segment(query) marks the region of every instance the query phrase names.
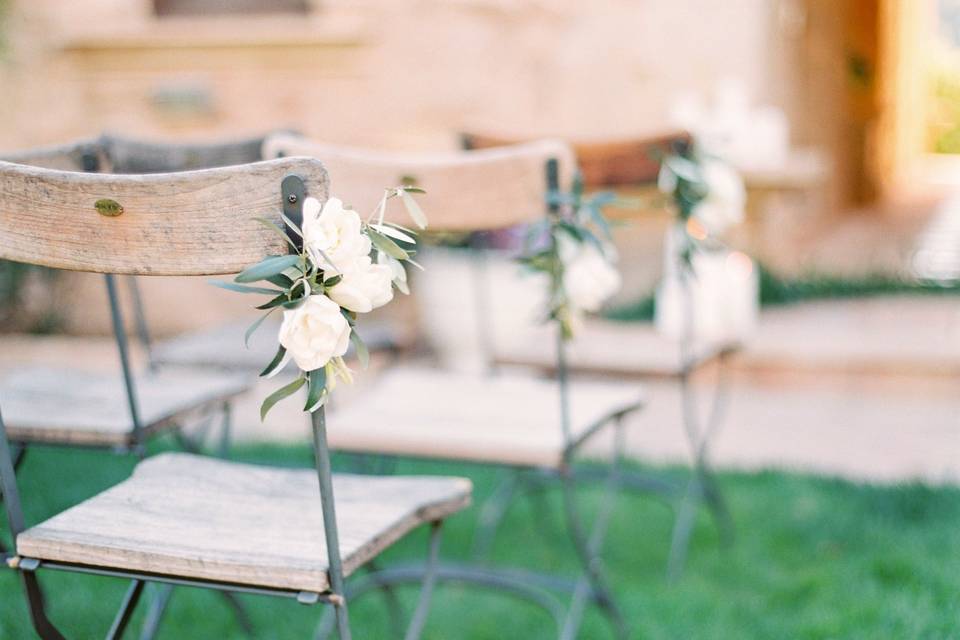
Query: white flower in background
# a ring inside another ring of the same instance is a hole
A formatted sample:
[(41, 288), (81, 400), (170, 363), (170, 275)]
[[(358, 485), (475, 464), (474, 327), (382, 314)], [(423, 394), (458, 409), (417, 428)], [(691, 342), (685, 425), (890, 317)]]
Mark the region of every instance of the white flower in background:
[(327, 292), (332, 300), (348, 310), (360, 313), (366, 313), (389, 302), (393, 296), (393, 283), (394, 273), (389, 265), (381, 264), (374, 264), (368, 256), (363, 256), (355, 260), (345, 268), (342, 274), (342, 279)]
[(605, 255), (591, 242), (578, 243), (571, 241), (561, 241), (560, 254), (564, 264), (563, 286), (569, 302), (577, 309), (589, 312), (597, 312), (605, 301), (617, 292), (621, 285), (621, 276)]
[(349, 270), (355, 261), (362, 257), (368, 256), (371, 250), (371, 241), (362, 231), (362, 222), (360, 217), (354, 210), (345, 208), (341, 200), (336, 198), (330, 198), (321, 209), (319, 201), (314, 198), (306, 198), (303, 207), (303, 222), (302, 226), (304, 245), (315, 264), (330, 276)]
[(745, 214), (746, 192), (742, 178), (731, 166), (719, 160), (705, 159), (702, 164), (702, 174), (707, 190), (707, 196), (695, 206), (691, 214), (713, 235), (720, 235), (729, 227), (742, 222)]
[(295, 309), (284, 311), (279, 337), (279, 341), (301, 370), (311, 371), (324, 367), (331, 359), (344, 355), (348, 348), (351, 329), (338, 304), (326, 296), (317, 294), (309, 297), (305, 302)]

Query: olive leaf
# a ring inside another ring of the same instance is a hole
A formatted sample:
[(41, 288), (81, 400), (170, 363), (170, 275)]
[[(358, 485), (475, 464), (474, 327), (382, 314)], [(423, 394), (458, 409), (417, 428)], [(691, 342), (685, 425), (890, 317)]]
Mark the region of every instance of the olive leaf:
[(365, 343), (356, 331), (357, 330), (352, 330), (349, 337), (360, 363), (363, 368), (367, 368), (369, 364), (369, 351)]
[(264, 370), (260, 372), (259, 377), (271, 377), (285, 360), (286, 358), (286, 349), (284, 346), (280, 345), (273, 359)]
[(409, 253), (394, 242), (394, 241), (372, 228), (368, 226), (367, 233), (375, 247), (397, 259), (404, 260), (409, 258)]
[(260, 410), (261, 421), (263, 421), (270, 410), (280, 401), (291, 395), (297, 391), (306, 383), (306, 379), (301, 375), (297, 379), (274, 392), (263, 401)]
[(271, 256), (256, 264), (246, 269), (236, 276), (234, 281), (240, 283), (247, 283), (259, 281), (274, 276), (281, 274), (287, 269), (300, 263), (301, 257), (298, 255), (284, 255), (282, 256)]
[(406, 189), (401, 191), (400, 196), (407, 211), (410, 216), (418, 226), (422, 229), (426, 228), (427, 224), (427, 219), (419, 205)]
[(271, 314), (276, 310), (272, 309), (251, 324), (245, 332), (244, 337), (244, 341), (245, 347), (249, 349), (249, 340), (252, 335), (261, 325), (266, 319)]
[(252, 287), (239, 284), (233, 282), (210, 280), (209, 284), (217, 287), (236, 292), (245, 293), (253, 293), (271, 295), (275, 295), (282, 292), (273, 289), (258, 287)]
[(409, 235), (397, 229), (385, 224), (382, 225), (378, 224), (371, 224), (370, 226), (378, 232), (397, 240), (411, 244), (416, 244), (416, 239)]
[(323, 404), (325, 400), (326, 384), (327, 377), (325, 368), (322, 367), (308, 373), (308, 396), (303, 410), (307, 412), (312, 412), (320, 408)]

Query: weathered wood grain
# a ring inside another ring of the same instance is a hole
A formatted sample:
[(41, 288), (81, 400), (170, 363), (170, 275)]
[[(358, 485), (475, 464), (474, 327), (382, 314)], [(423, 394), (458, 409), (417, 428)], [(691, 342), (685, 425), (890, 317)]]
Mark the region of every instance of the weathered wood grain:
[[(81, 370), (44, 367), (28, 367), (0, 379), (0, 403), (9, 438), (13, 441), (98, 446), (119, 446), (132, 444), (133, 427), (121, 373), (95, 373)], [(135, 377), (141, 420), (148, 436), (166, 428), (189, 413), (218, 407), (225, 401), (248, 390), (251, 382), (250, 377), (240, 374), (217, 374), (171, 369), (165, 369), (157, 373), (143, 373)]]
[[(18, 553), (27, 557), (192, 578), (323, 593), (328, 587), (326, 550), (316, 471), (293, 470), (234, 463), (186, 454), (162, 454), (140, 464), (130, 479), (22, 533), (17, 540)], [(338, 474), (333, 479), (341, 551), (347, 575), (421, 523), (441, 519), (468, 506), (472, 488), (468, 479), (440, 477), (379, 477)]]
[[(186, 172), (145, 175), (105, 175), (58, 171), (0, 162), (0, 258), (64, 269), (127, 274), (198, 275), (235, 273), (270, 254), (286, 253), (286, 245), (281, 238), (255, 221), (256, 216), (278, 221), (282, 209), (280, 183), (284, 176), (293, 173), (305, 179), (309, 195), (325, 201), (328, 189), (327, 173), (318, 161), (305, 158), (290, 158), (239, 166)], [(94, 203), (108, 198), (122, 206), (122, 214), (110, 218), (98, 213)]]
[[(380, 152), (320, 143), (289, 135), (276, 135), (268, 138), (264, 145), (264, 157), (291, 156), (309, 156), (320, 160), (330, 173), (334, 196), (353, 207), (364, 217), (374, 210), (386, 188), (412, 183), (428, 193), (416, 196), (429, 220), (431, 231), (467, 231), (502, 228), (543, 219), (546, 211), (546, 183), (545, 162), (553, 157), (560, 162), (562, 185), (568, 185), (576, 160), (570, 147), (560, 141), (546, 140), (508, 147), (474, 152), (456, 152), (417, 154)], [(399, 202), (391, 202), (387, 218), (409, 225), (410, 221)]]
[(252, 163), (262, 160), (261, 149), (266, 136), (260, 136), (206, 143), (170, 143), (144, 140), (113, 134), (105, 134), (97, 141), (108, 158), (112, 173), (144, 174), (202, 169)]
[[(561, 428), (559, 387), (556, 381), (503, 372), (495, 376), (460, 374), (411, 366), (393, 368), (373, 383), (360, 400), (335, 409), (331, 417), (328, 437), (331, 448), (337, 450), (432, 458), (465, 460), (487, 463), (558, 468), (563, 462), (564, 441)], [(578, 380), (571, 388), (571, 425), (574, 440), (586, 434), (593, 425), (604, 417), (636, 407), (643, 399), (642, 388), (636, 384)]]
[[(691, 138), (687, 132), (678, 130), (645, 136), (606, 140), (580, 140), (571, 142), (584, 177), (585, 186), (589, 188), (604, 188), (624, 186), (634, 186), (655, 181), (659, 172), (660, 157), (671, 152), (671, 146), (677, 142), (688, 142)], [(524, 142), (522, 138), (504, 135), (494, 135), (474, 133), (463, 133), (462, 137), (465, 147), (472, 149), (486, 149), (518, 144)]]

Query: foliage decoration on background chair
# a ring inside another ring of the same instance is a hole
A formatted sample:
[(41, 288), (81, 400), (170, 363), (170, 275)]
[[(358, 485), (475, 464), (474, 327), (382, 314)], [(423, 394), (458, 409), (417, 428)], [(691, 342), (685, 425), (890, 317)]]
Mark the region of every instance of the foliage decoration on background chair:
[[(613, 193), (605, 192), (584, 196), (582, 175), (576, 171), (570, 193), (562, 192), (554, 186), (548, 194), (548, 217), (529, 227), (525, 254), (518, 260), (532, 270), (544, 273), (549, 277), (548, 318), (558, 322), (564, 339), (572, 338), (581, 324), (584, 312), (597, 312), (605, 301), (619, 290), (622, 278), (614, 265), (617, 258), (609, 223), (600, 209), (615, 200)], [(557, 180), (555, 162), (548, 165), (548, 181), (553, 185)]]
[(663, 158), (657, 183), (660, 190), (671, 199), (676, 214), (678, 225), (683, 231), (683, 241), (679, 251), (683, 264), (689, 269), (693, 252), (705, 244), (719, 245), (722, 234), (730, 227), (743, 222), (746, 194), (743, 182), (735, 170), (723, 161), (710, 155), (691, 142), (684, 141), (674, 144), (672, 153)]

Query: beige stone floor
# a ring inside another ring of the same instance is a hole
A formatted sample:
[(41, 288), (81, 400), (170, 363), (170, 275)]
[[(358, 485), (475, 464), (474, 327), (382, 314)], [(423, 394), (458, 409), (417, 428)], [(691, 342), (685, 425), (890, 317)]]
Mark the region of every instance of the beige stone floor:
[[(872, 481), (893, 481), (917, 478), (933, 482), (960, 482), (960, 302), (952, 298), (900, 297), (799, 305), (765, 311), (757, 339), (731, 365), (732, 388), (727, 418), (713, 450), (716, 463), (725, 468), (755, 469), (769, 467), (819, 472)], [(632, 454), (655, 462), (686, 461), (687, 448), (680, 420), (680, 399), (678, 385), (664, 380), (647, 383), (650, 401), (647, 409), (630, 421), (628, 444)], [(0, 336), (0, 373), (23, 363), (59, 363), (102, 369), (116, 367), (116, 355), (109, 339)], [(309, 426), (296, 401), (280, 403), (262, 425), (256, 411), (261, 398), (282, 383), (276, 379), (262, 383), (238, 406), (236, 437), (245, 440), (306, 441)], [(377, 374), (369, 370), (355, 387), (341, 389), (335, 401), (345, 403), (360, 397), (364, 382)], [(711, 393), (713, 372), (705, 371), (695, 385), (702, 397)], [(592, 453), (601, 454), (605, 443), (597, 442)], [(336, 427), (336, 406), (330, 416), (331, 429)]]

